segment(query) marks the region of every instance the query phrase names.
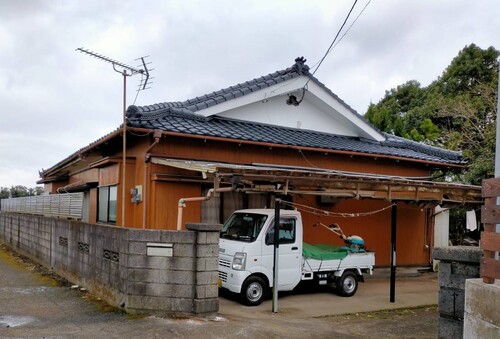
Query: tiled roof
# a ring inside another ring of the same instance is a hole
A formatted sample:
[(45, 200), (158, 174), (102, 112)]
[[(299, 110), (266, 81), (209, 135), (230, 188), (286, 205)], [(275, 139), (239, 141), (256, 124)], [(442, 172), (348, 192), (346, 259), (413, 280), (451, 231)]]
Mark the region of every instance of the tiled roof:
[(221, 103), (303, 75), (309, 76), (316, 83), (327, 91), (353, 113), (358, 114), (343, 102), (324, 85), (309, 73), (309, 67), (304, 64), (304, 58), (297, 58), (295, 64), (289, 68), (199, 97), (181, 102), (162, 103), (148, 106), (130, 106), (127, 111), (127, 126), (206, 136), (305, 147), (398, 157), (448, 164), (465, 164), (460, 152), (455, 152), (422, 144), (391, 135), (385, 134), (386, 140), (381, 142), (308, 130), (298, 129), (221, 117), (217, 115), (206, 117), (193, 113), (199, 110), (213, 106)]
[(427, 161), (454, 164), (463, 164), (460, 153), (429, 146), (407, 140), (402, 138), (386, 135), (387, 139), (381, 143), (358, 138), (337, 135), (307, 130), (297, 129), (232, 119), (218, 116), (206, 117), (189, 113), (180, 113), (168, 111), (151, 119), (136, 119), (129, 117), (129, 125), (135, 127), (206, 136), (294, 146), (365, 153), (377, 155), (384, 155), (423, 160)]
[(141, 116), (166, 112), (187, 113), (193, 113), (199, 110), (208, 108), (216, 105), (260, 90), (300, 76), (303, 74), (308, 74), (309, 67), (303, 63), (306, 61), (302, 58), (297, 58), (296, 62), (293, 66), (281, 71), (274, 72), (274, 73), (233, 86), (182, 102), (176, 102), (160, 103), (141, 107), (137, 106), (130, 106), (127, 111), (127, 115)]

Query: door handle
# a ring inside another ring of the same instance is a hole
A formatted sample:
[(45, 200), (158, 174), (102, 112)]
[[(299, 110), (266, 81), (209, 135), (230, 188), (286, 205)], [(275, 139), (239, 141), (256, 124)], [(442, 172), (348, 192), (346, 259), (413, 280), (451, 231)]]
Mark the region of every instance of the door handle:
[(298, 250), (298, 247), (293, 247), (290, 249), (294, 250)]

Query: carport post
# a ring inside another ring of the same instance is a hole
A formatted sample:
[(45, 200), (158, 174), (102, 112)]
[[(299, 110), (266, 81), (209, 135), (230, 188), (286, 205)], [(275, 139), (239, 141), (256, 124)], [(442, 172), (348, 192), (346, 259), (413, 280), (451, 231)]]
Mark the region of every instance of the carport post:
[(393, 204), (391, 211), (391, 265), (390, 274), (391, 272), (390, 279), (390, 301), (391, 303), (395, 302), (395, 288), (396, 266), (396, 231), (397, 209), (397, 204)]
[(278, 313), (278, 280), (279, 246), (279, 234), (280, 212), (280, 205), (281, 199), (277, 198), (275, 200), (275, 212), (274, 235), (274, 250), (273, 281), (273, 292), (272, 313)]

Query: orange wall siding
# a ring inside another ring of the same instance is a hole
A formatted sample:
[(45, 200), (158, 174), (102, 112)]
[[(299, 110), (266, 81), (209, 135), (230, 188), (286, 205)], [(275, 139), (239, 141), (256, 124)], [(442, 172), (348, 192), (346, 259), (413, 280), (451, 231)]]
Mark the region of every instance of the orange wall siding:
[(97, 192), (97, 188), (91, 188), (89, 194), (89, 223), (93, 224), (97, 222), (97, 209), (98, 203)]
[(92, 182), (97, 182), (99, 179), (99, 169), (95, 168), (91, 169), (89, 169), (78, 173), (70, 177), (68, 182), (71, 184), (79, 182), (83, 182), (87, 183)]
[[(125, 200), (124, 198), (126, 210), (125, 215), (126, 220), (125, 227), (138, 227), (133, 222), (135, 216), (138, 212), (136, 208), (136, 204), (131, 201), (132, 196), (130, 193), (131, 189), (135, 187), (136, 183), (135, 163), (127, 159), (126, 168), (126, 175)], [(120, 180), (120, 185), (118, 185), (118, 199), (121, 199), (122, 189), (122, 185), (123, 181)], [(120, 179), (122, 175), (121, 170), (120, 169)], [(122, 220), (121, 219), (121, 215), (117, 216)], [(117, 204), (120, 205), (120, 203)]]
[(57, 189), (63, 187), (67, 185), (67, 183), (65, 182), (52, 182), (50, 183), (45, 183), (44, 186), (44, 193), (53, 194), (58, 194)]
[(154, 154), (160, 154), (167, 157), (236, 163), (246, 164), (257, 163), (265, 163), (309, 167), (332, 168), (341, 170), (404, 176), (425, 176), (429, 174), (430, 169), (424, 164), (413, 163), (373, 157), (361, 157), (339, 154), (304, 151), (300, 152), (294, 149), (261, 147), (257, 146), (215, 141), (174, 137), (167, 137), (164, 141), (154, 148)]
[[(152, 204), (152, 214), (148, 228), (159, 229), (168, 229), (175, 230), (177, 227), (178, 201), (182, 198), (197, 197), (201, 196), (201, 189), (199, 184), (191, 184), (155, 181), (153, 184), (153, 189), (152, 193), (154, 197)], [(183, 210), (183, 222), (182, 229), (185, 229), (185, 224), (189, 222), (200, 222), (201, 214), (201, 202), (187, 202), (186, 206)]]
[(105, 167), (99, 169), (99, 186), (114, 185), (118, 184), (119, 183), (120, 173), (120, 165), (118, 164), (115, 164)]
[[(343, 241), (335, 234), (320, 226), (312, 227), (315, 223), (319, 221), (327, 225), (338, 223), (346, 235), (357, 235), (363, 238), (368, 249), (376, 252), (376, 266), (390, 266), (391, 217), (391, 208), (368, 216), (346, 217), (335, 216), (330, 217), (318, 216), (306, 213), (302, 213), (304, 225), (304, 241), (310, 243), (326, 243), (338, 245), (343, 245)], [(397, 238), (396, 242), (397, 250), (397, 265), (428, 265), (430, 256), (429, 249), (424, 249), (425, 241), (425, 211), (407, 204), (399, 203), (397, 213)], [(388, 201), (376, 200), (356, 200), (352, 199), (342, 200), (333, 206), (316, 205), (316, 197), (303, 197), (294, 197), (294, 202), (333, 212), (351, 213), (355, 214), (380, 210), (390, 205)]]

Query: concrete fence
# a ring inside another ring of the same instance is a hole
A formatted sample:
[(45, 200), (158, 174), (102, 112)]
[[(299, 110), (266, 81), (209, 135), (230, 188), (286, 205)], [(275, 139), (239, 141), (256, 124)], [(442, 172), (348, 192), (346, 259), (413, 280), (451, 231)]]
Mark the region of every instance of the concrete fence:
[(438, 338), (462, 338), (464, 330), (464, 313), (466, 280), (479, 277), (480, 263), (482, 252), (478, 247), (454, 246), (452, 247), (440, 247), (434, 248), (433, 255), (433, 259), (440, 260), (439, 267), (439, 287), (440, 287), (438, 304), (439, 314), (439, 319)]
[(0, 241), (22, 254), (53, 270), (73, 283), (80, 285), (113, 305), (132, 313), (189, 314), (209, 315), (218, 312), (218, 244), (221, 225), (201, 224), (187, 224), (187, 231), (151, 230), (134, 229), (90, 224), (74, 221), (30, 215), (0, 212)]

